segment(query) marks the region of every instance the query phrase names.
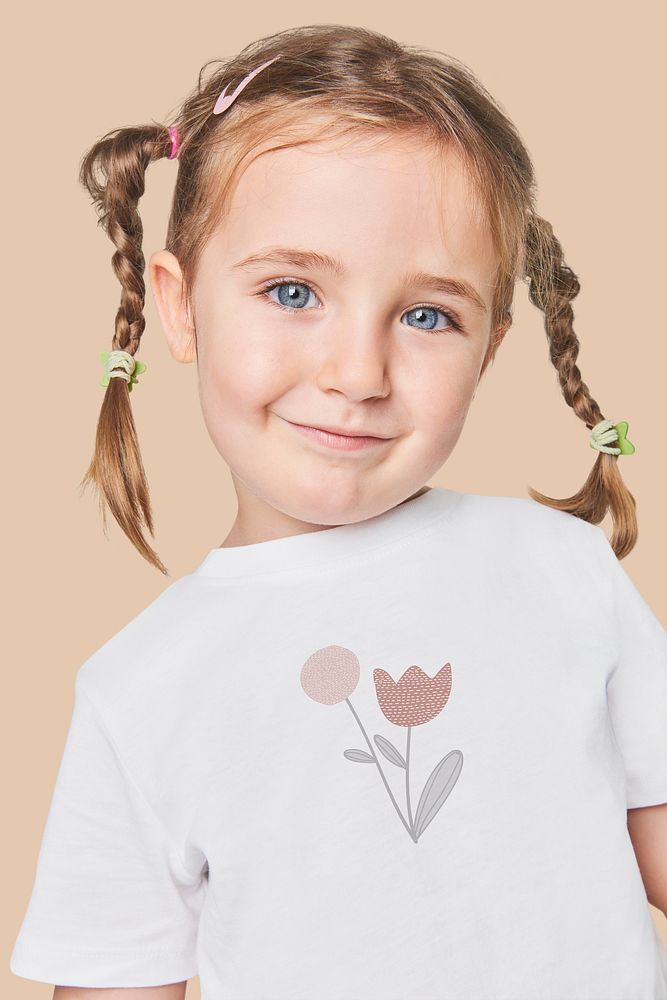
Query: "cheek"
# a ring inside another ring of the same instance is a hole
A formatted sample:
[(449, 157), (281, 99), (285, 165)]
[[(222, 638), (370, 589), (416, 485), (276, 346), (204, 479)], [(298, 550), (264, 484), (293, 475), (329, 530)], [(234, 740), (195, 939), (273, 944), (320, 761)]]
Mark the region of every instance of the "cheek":
[(479, 352), (466, 343), (456, 344), (456, 349), (443, 353), (441, 357), (432, 359), (432, 364), (421, 366), (417, 383), (406, 386), (405, 392), (411, 401), (411, 408), (417, 419), (426, 427), (432, 426), (441, 429), (446, 426), (455, 427), (465, 419), (477, 382), (480, 361)]
[(214, 423), (225, 424), (231, 428), (233, 420), (251, 419), (283, 394), (293, 382), (295, 366), (285, 351), (281, 350), (277, 338), (267, 336), (266, 330), (233, 329), (223, 334), (217, 333), (213, 336), (201, 335), (199, 374), (200, 399), (209, 427)]

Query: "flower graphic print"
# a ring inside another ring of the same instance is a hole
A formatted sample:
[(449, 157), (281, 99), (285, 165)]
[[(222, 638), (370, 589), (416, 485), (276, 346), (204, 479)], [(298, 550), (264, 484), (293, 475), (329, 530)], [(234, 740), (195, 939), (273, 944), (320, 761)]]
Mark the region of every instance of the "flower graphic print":
[[(445, 663), (432, 678), (418, 666), (412, 664), (396, 682), (383, 668), (374, 668), (373, 675), (376, 696), (383, 715), (392, 724), (406, 729), (406, 744), (405, 755), (387, 738), (379, 734), (373, 736), (374, 747), (350, 699), (359, 682), (361, 670), (358, 658), (351, 650), (336, 644), (317, 649), (303, 664), (300, 677), (303, 690), (313, 700), (324, 705), (334, 705), (345, 701), (359, 726), (369, 750), (347, 748), (343, 755), (348, 761), (375, 765), (393, 806), (407, 833), (415, 843), (437, 814), (456, 784), (463, 765), (463, 753), (457, 749), (449, 751), (434, 767), (422, 791), (413, 817), (410, 792), (410, 747), (412, 728), (429, 722), (439, 715), (449, 700), (452, 684), (451, 662)], [(406, 815), (402, 811), (390, 787), (375, 748), (391, 764), (405, 771)]]

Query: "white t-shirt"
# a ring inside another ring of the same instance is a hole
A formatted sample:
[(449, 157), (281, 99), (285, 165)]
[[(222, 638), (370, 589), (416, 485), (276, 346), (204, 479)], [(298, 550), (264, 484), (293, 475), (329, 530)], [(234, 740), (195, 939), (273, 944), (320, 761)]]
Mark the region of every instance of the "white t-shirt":
[(77, 669), (72, 719), (43, 835), (29, 906), (11, 957), (11, 970), (20, 977), (83, 987), (140, 987), (184, 980), (199, 974), (203, 1000), (667, 1000), (667, 954), (654, 925), (626, 823), (626, 809), (667, 802), (667, 634), (618, 561), (602, 529), (528, 499), (470, 494), (436, 487), (370, 520), (240, 547), (211, 549), (194, 571), (176, 580)]

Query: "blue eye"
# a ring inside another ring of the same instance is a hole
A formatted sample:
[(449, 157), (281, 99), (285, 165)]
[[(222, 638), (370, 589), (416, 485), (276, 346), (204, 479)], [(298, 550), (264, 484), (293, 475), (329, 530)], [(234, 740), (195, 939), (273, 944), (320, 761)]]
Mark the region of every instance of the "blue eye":
[[(306, 282), (283, 278), (274, 280), (264, 285), (257, 294), (265, 296), (275, 305), (292, 315), (300, 311), (310, 311), (303, 308), (309, 299), (311, 293), (317, 299), (316, 293), (310, 284)], [(439, 333), (448, 330), (463, 332), (463, 325), (454, 313), (437, 307), (424, 304), (413, 308), (403, 315), (417, 314), (419, 322), (426, 324), (414, 328), (423, 330), (428, 333)], [(435, 327), (437, 314), (445, 317), (450, 322), (448, 327)], [(278, 289), (278, 301), (269, 294), (274, 289)]]
[(435, 317), (439, 314), (449, 320), (450, 328), (459, 331), (462, 329), (461, 325), (450, 312), (431, 306), (424, 305), (415, 307), (404, 314), (408, 316), (412, 314), (421, 314), (418, 321), (427, 323), (426, 326), (416, 327), (425, 331), (435, 333), (442, 332), (445, 328), (441, 327), (436, 329), (435, 324), (436, 320)]
[[(310, 293), (315, 294), (314, 290), (307, 283), (278, 279), (264, 286), (261, 294), (266, 294), (270, 301), (282, 308), (288, 311), (303, 311), (304, 304), (307, 303)], [(274, 289), (278, 289), (278, 302), (268, 294)]]

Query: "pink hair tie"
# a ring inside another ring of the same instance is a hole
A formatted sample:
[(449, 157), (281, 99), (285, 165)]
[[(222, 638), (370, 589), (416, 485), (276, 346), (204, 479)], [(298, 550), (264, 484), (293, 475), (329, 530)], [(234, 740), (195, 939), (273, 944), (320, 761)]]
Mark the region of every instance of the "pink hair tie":
[(250, 80), (262, 70), (276, 60), (280, 58), (282, 53), (265, 62), (247, 74), (230, 95), (225, 94), (229, 84), (225, 85), (216, 102), (212, 113), (217, 115), (226, 110), (233, 102), (241, 91), (250, 81)]
[(180, 144), (180, 136), (177, 127), (173, 126), (168, 127), (168, 132), (171, 139), (171, 150), (168, 155), (168, 159), (173, 159), (177, 156)]

